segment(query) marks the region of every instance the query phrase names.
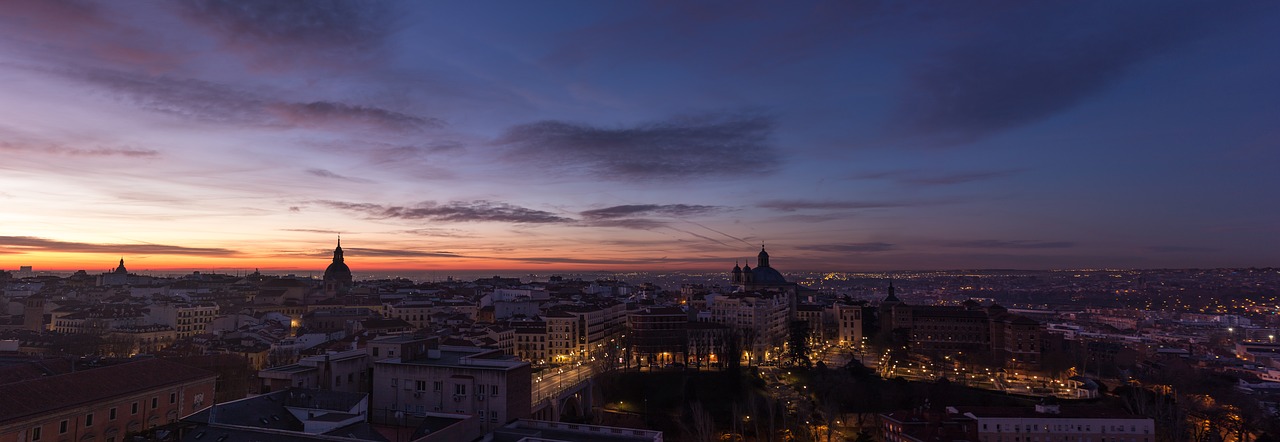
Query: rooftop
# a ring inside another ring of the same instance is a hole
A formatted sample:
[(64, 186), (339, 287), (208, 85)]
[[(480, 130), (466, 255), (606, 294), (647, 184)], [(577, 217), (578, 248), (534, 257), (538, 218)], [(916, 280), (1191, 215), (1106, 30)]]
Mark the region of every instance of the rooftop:
[(654, 442), (662, 441), (662, 432), (643, 429), (627, 428), (520, 419), (493, 431), (492, 442), (515, 442), (530, 438), (534, 440), (549, 442), (639, 442), (643, 441)]
[(145, 359), (139, 361), (0, 385), (0, 423), (97, 402), (159, 388), (206, 380), (212, 383), (216, 377), (215, 373), (160, 359)]
[(442, 346), (438, 354), (434, 351), (411, 360), (405, 360), (394, 358), (383, 360), (375, 363), (462, 367), (469, 368), (489, 368), (507, 370), (530, 364), (525, 361), (521, 361), (517, 356), (505, 355), (499, 350), (484, 349), (473, 347)]
[(1061, 411), (1055, 414), (1038, 412), (1032, 407), (955, 407), (958, 412), (981, 418), (1029, 418), (1033, 417), (1046, 418), (1074, 419), (1078, 418), (1099, 419), (1148, 419), (1148, 418), (1130, 413), (1122, 409), (1100, 406), (1070, 405), (1062, 405), (1057, 408)]

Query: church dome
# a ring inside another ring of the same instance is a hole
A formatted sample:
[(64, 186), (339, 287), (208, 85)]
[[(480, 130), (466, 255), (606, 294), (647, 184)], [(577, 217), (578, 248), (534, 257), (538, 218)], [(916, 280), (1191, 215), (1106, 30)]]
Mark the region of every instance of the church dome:
[(325, 271), (326, 279), (330, 279), (331, 276), (346, 275), (350, 275), (351, 271), (347, 265), (343, 262), (333, 262), (327, 267)]
[(350, 268), (345, 263), (343, 252), (339, 241), (338, 245), (334, 251), (332, 263), (326, 269), (324, 275), (324, 281), (329, 282), (339, 282), (345, 285), (349, 286), (352, 280), (352, 276)]
[(784, 284), (787, 282), (781, 273), (772, 267), (756, 267), (753, 271), (753, 281), (757, 284)]

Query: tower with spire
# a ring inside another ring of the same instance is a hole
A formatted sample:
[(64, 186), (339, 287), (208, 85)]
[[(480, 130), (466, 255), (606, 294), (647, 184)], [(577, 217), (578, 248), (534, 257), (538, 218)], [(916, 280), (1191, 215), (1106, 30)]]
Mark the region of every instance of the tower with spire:
[(346, 293), (353, 285), (353, 277), (350, 269), (345, 263), (340, 236), (337, 241), (337, 247), (334, 249), (332, 262), (326, 269), (323, 278), (323, 284), (326, 295), (332, 296)]

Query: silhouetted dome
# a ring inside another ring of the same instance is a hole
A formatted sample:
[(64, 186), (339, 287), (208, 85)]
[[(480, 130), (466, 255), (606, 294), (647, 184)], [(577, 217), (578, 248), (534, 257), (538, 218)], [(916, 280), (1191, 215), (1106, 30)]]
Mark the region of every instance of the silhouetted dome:
[(353, 279), (350, 268), (345, 263), (340, 241), (334, 251), (332, 263), (327, 267), (324, 274), (327, 290), (331, 289), (335, 289), (340, 291), (350, 287)]
[(771, 267), (758, 267), (753, 270), (753, 282), (757, 284), (782, 284), (787, 282), (781, 273)]
[(350, 275), (351, 271), (347, 265), (343, 262), (333, 262), (326, 268), (325, 273), (326, 276), (333, 275), (333, 276), (344, 275)]

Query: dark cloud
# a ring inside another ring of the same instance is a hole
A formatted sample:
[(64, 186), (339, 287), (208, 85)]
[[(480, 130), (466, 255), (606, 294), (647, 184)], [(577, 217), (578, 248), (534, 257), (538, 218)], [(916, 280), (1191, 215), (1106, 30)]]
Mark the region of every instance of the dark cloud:
[(229, 256), (238, 255), (237, 251), (220, 248), (204, 248), (175, 246), (155, 244), (109, 244), (74, 242), (61, 241), (35, 237), (19, 236), (0, 236), (0, 247), (6, 247), (10, 251), (29, 252), (39, 251), (73, 253), (101, 253), (135, 255), (183, 255), (206, 256)]
[(343, 125), (358, 125), (397, 131), (419, 131), (431, 128), (443, 127), (443, 122), (437, 119), (420, 117), (374, 107), (324, 101), (317, 101), (308, 103), (275, 103), (266, 107), (270, 112), (291, 125), (305, 127), (320, 127), (338, 124)]
[[(516, 126), (507, 130), (495, 143), (510, 148), (511, 160), (524, 164), (534, 163), (566, 173), (585, 173), (601, 179), (618, 180), (680, 179), (708, 177), (767, 174), (778, 169), (780, 158), (770, 140), (775, 125), (771, 118), (754, 115), (723, 114), (697, 117), (683, 117), (631, 127), (610, 128), (558, 121), (546, 121)], [(729, 159), (746, 164), (751, 167), (724, 167)]]
[(914, 203), (881, 201), (883, 202), (869, 201), (825, 201), (803, 200), (771, 200), (756, 204), (757, 207), (789, 212), (800, 210), (844, 210), (885, 208), (904, 207), (918, 205)]
[[(157, 45), (154, 34), (150, 33), (155, 26), (133, 26), (125, 22), (140, 15), (136, 13), (112, 10), (124, 3), (83, 1), (5, 0), (0, 9), (0, 40), (20, 43), (35, 58), (92, 64), (96, 62), (129, 66), (136, 69), (169, 70), (181, 64), (190, 53), (174, 48), (183, 46), (179, 38), (171, 38), (163, 45)], [(19, 45), (10, 45), (7, 50)]]
[(425, 220), (447, 222), (502, 222), (540, 224), (545, 223), (567, 223), (575, 220), (563, 217), (550, 212), (526, 208), (505, 203), (481, 200), (466, 202), (451, 202), (444, 204), (428, 201), (412, 206), (389, 206), (367, 203), (354, 203), (335, 201), (317, 201), (321, 204), (338, 209), (361, 213), (373, 219), (392, 219)]
[(658, 215), (676, 217), (699, 215), (713, 212), (719, 210), (718, 206), (675, 204), (665, 205), (646, 204), (642, 205), (622, 205), (584, 211), (579, 214), (590, 220), (612, 219), (636, 216), (647, 216)]
[(1035, 122), (1074, 106), (1100, 92), (1119, 79), (1135, 65), (1215, 30), (1230, 28), (1235, 21), (1274, 6), (1274, 2), (1250, 2), (1134, 1), (1130, 2), (1012, 2), (988, 10), (983, 15), (946, 23), (934, 32), (946, 32), (952, 43), (942, 53), (912, 69), (892, 125), (896, 134), (937, 146), (970, 143), (1004, 130)]
[(325, 169), (312, 168), (305, 171), (309, 174), (318, 177), (342, 180), (360, 183), (371, 183), (374, 181), (368, 179), (349, 177), (341, 175)]
[(181, 3), (187, 20), (212, 31), (225, 48), (240, 53), (258, 66), (276, 66), (298, 62), (327, 65), (338, 67), (356, 60), (371, 58), (378, 52), (388, 36), (395, 32), (396, 17), (392, 2), (366, 2), (346, 0), (298, 0), (282, 1), (196, 0)]
[(944, 247), (967, 248), (1000, 249), (1040, 249), (1063, 248), (1070, 248), (1075, 246), (1075, 242), (1065, 241), (1047, 241), (1025, 240), (973, 240), (969, 241), (956, 241), (943, 243)]
[(824, 252), (837, 252), (844, 253), (853, 252), (857, 253), (866, 252), (877, 252), (888, 251), (894, 249), (895, 245), (890, 243), (878, 242), (866, 242), (864, 243), (846, 243), (826, 244), (803, 246), (796, 247), (799, 249), (804, 250)]

